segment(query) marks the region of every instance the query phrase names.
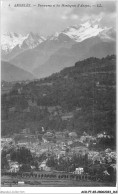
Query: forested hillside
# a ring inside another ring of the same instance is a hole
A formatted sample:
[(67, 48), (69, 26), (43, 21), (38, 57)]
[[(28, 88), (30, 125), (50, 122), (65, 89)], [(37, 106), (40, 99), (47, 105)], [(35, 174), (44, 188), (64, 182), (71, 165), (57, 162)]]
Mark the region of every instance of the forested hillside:
[(116, 57), (113, 55), (101, 59), (95, 58), (89, 58), (85, 60), (76, 62), (75, 66), (66, 68), (59, 73), (54, 74), (47, 78), (33, 81), (27, 84), (17, 83), (10, 92), (10, 93), (2, 95), (2, 135), (11, 134), (15, 132), (20, 132), (20, 130), (27, 127), (31, 129), (32, 132), (40, 131), (42, 126), (47, 130), (63, 131), (65, 129), (72, 131), (76, 131), (78, 135), (83, 133), (84, 131), (90, 134), (96, 134), (104, 131), (111, 135), (115, 136), (116, 121)]

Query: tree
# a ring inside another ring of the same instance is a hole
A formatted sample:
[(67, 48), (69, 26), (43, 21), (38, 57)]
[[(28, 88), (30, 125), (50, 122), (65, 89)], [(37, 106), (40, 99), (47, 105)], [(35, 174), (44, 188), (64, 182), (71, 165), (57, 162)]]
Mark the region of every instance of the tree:
[(111, 166), (110, 165), (107, 169), (107, 170), (110, 175), (110, 181), (112, 181), (116, 180), (116, 174), (113, 167)]
[(56, 163), (54, 157), (52, 156), (47, 160), (46, 165), (50, 167), (55, 167)]
[(31, 166), (28, 164), (23, 164), (20, 168), (19, 172), (20, 171), (23, 172), (27, 172), (31, 171)]
[(12, 152), (11, 155), (11, 160), (16, 161), (21, 164), (30, 164), (32, 162), (33, 158), (31, 154), (30, 150), (26, 149), (28, 148), (21, 147), (23, 148), (19, 148), (18, 150)]
[(6, 157), (7, 152), (3, 150), (2, 149), (1, 158), (1, 169), (5, 169), (9, 168), (9, 164)]

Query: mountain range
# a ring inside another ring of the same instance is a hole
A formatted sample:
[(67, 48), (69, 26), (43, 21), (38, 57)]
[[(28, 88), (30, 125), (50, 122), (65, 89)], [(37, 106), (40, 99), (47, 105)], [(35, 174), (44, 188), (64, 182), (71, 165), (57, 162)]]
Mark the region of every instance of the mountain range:
[(61, 32), (53, 35), (46, 38), (43, 37), (38, 34), (30, 33), (24, 36), (20, 34), (14, 33), (7, 33), (2, 36), (1, 46), (2, 54), (2, 60), (6, 60), (19, 68), (21, 68), (27, 72), (29, 72), (38, 78), (42, 78), (48, 76), (61, 70), (66, 67), (72, 66), (76, 61), (85, 59), (89, 57), (96, 57), (101, 58), (116, 53), (116, 33), (114, 29), (109, 27), (101, 27), (98, 23), (94, 23), (89, 21), (85, 23), (80, 25), (71, 26), (65, 29)]
[(2, 35), (1, 42), (1, 47), (2, 55), (4, 59), (9, 59), (13, 57), (17, 54), (24, 51), (24, 50), (31, 49), (32, 49), (45, 40), (45, 38), (41, 36), (37, 33), (38, 34), (35, 34), (31, 32), (29, 34), (25, 35), (26, 36), (17, 33), (9, 32), (10, 33), (6, 33)]

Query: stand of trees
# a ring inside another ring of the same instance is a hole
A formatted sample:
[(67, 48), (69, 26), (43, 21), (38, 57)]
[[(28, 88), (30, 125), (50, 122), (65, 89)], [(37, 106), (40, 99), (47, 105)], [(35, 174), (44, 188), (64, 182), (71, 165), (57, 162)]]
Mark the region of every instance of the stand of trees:
[(16, 150), (14, 150), (11, 154), (11, 159), (12, 161), (16, 161), (20, 164), (30, 164), (33, 160), (32, 154), (31, 154), (30, 150), (29, 150), (24, 147), (20, 148)]
[(73, 155), (73, 157), (71, 157), (71, 160), (69, 157), (63, 158), (65, 157), (61, 157), (58, 159), (53, 156), (52, 156), (49, 158), (48, 159), (46, 164), (48, 164), (46, 165), (55, 169), (55, 170), (62, 171), (72, 172), (75, 171), (76, 168), (80, 167), (84, 167), (84, 168), (88, 166), (88, 156), (86, 153), (85, 156), (79, 155)]

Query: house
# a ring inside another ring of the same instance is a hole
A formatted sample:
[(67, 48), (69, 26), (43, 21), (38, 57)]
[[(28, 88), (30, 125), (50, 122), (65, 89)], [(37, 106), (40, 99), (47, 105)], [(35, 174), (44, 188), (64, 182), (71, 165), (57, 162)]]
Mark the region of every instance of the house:
[(38, 106), (39, 110), (45, 110), (47, 108), (44, 106)]
[(56, 139), (61, 139), (62, 141), (63, 137), (65, 139), (66, 134), (63, 132), (55, 132)]
[(69, 146), (73, 148), (76, 147), (85, 147), (84, 144), (78, 141), (79, 142), (71, 142), (73, 143)]
[(35, 166), (31, 166), (32, 171), (33, 170), (37, 168)]
[(57, 152), (57, 158), (60, 158), (62, 156), (66, 156), (66, 150), (61, 150)]
[(106, 169), (103, 173), (105, 175), (111, 176), (110, 175)]
[(66, 146), (65, 141), (61, 141), (63, 142), (60, 142), (60, 145), (61, 147)]
[(55, 140), (55, 137), (53, 133), (51, 132), (47, 132), (43, 135), (42, 139), (44, 143), (48, 142), (52, 141), (51, 142)]
[(50, 142), (44, 137), (42, 137), (42, 141), (45, 143), (46, 143)]
[(43, 126), (42, 127), (42, 132), (45, 132), (45, 130)]
[(27, 113), (30, 112), (30, 107), (28, 107), (24, 109), (23, 112)]
[(68, 120), (72, 119), (74, 115), (73, 116), (73, 112), (68, 112), (70, 113), (66, 113), (61, 116), (62, 120)]
[(72, 139), (71, 141), (70, 139), (67, 143), (68, 145), (72, 145), (73, 143)]
[(114, 170), (115, 172), (116, 170), (116, 164), (112, 164), (110, 165)]
[(21, 94), (22, 92), (23, 87), (19, 88), (18, 89), (18, 94)]
[(70, 132), (69, 135), (69, 137), (73, 138), (77, 138), (77, 133), (75, 132)]
[(29, 99), (28, 101), (28, 105), (32, 107), (37, 106), (37, 102), (34, 100)]
[(88, 153), (88, 148), (84, 146), (77, 146), (79, 147), (75, 147), (71, 148), (71, 151), (75, 153), (82, 153), (80, 154), (85, 155), (85, 153)]
[(16, 165), (15, 165), (9, 169), (9, 172), (15, 172), (15, 173), (19, 171), (19, 167)]
[(109, 138), (109, 139), (113, 137), (109, 135), (105, 132), (104, 132), (100, 134), (97, 134), (97, 138), (99, 139), (102, 138)]
[(10, 109), (9, 107), (9, 112), (15, 112), (16, 110), (16, 108), (15, 107), (11, 107)]
[(96, 82), (96, 86), (98, 87), (100, 83), (98, 82), (100, 81)]
[(80, 137), (80, 142), (85, 143), (90, 143), (91, 141), (95, 143), (96, 143), (96, 138), (92, 136), (88, 135), (84, 135)]
[(54, 106), (49, 106), (47, 109), (50, 114), (56, 111), (56, 107)]
[(111, 153), (113, 151), (109, 148), (108, 148), (104, 151), (107, 153)]
[(74, 174), (83, 174), (84, 173), (84, 169), (81, 167), (77, 168), (76, 167)]
[(6, 158), (9, 163), (11, 160), (10, 154), (6, 154)]
[(81, 107), (76, 107), (76, 111), (81, 111)]
[(61, 110), (61, 106), (49, 106), (47, 109), (50, 114), (53, 113), (55, 113), (57, 116), (58, 112), (62, 111)]
[(53, 82), (47, 82), (43, 83), (37, 84), (37, 86), (52, 86), (53, 84)]
[(22, 129), (22, 133), (25, 134), (30, 134), (30, 129), (28, 128), (24, 128), (26, 129)]
[(15, 172), (15, 173), (19, 171), (19, 167), (20, 167), (18, 163), (16, 162), (10, 162), (9, 165), (10, 167), (9, 172)]
[(18, 145), (20, 147), (26, 147), (27, 145), (27, 143), (25, 142), (18, 142), (17, 146)]
[(39, 169), (42, 170), (47, 171), (51, 171), (51, 168), (46, 165), (46, 162), (48, 161), (45, 160), (39, 165)]

